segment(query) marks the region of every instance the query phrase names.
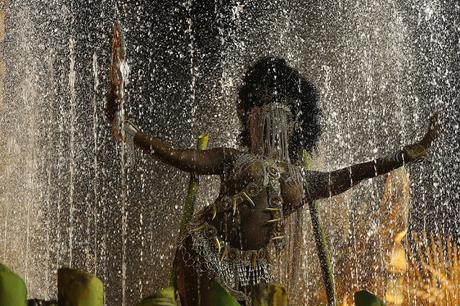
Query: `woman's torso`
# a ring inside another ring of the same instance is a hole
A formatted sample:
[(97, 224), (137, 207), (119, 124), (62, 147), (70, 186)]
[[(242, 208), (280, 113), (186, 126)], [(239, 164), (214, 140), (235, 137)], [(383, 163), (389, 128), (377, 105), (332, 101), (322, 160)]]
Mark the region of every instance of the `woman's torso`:
[(217, 229), (217, 238), (234, 248), (244, 250), (258, 250), (264, 248), (272, 242), (278, 247), (282, 247), (285, 239), (284, 226), (284, 218), (296, 207), (300, 205), (304, 197), (304, 191), (302, 181), (301, 167), (292, 165), (286, 162), (278, 161), (247, 153), (241, 153), (231, 164), (222, 178), (220, 194), (212, 206), (206, 209), (201, 214), (201, 218)]

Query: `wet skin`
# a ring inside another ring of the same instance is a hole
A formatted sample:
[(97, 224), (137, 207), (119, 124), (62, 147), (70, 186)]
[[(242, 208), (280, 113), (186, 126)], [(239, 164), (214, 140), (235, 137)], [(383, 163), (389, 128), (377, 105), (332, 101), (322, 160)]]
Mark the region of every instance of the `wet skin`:
[[(436, 116), (434, 117), (427, 133), (421, 141), (407, 148), (422, 148), (422, 156), (411, 156), (405, 150), (395, 153), (400, 158), (385, 157), (354, 165), (330, 172), (306, 171), (301, 184), (285, 184), (289, 177), (287, 170), (287, 163), (281, 163), (281, 189), (281, 194), (284, 202), (283, 207), (286, 214), (299, 208), (309, 201), (333, 196), (342, 193), (363, 180), (384, 174), (424, 156), (431, 142), (435, 139), (439, 129)], [(216, 148), (203, 151), (188, 149), (174, 149), (157, 139), (139, 131), (134, 138), (134, 144), (147, 153), (168, 164), (181, 170), (203, 175), (221, 175), (221, 191), (217, 201), (224, 196), (233, 196), (249, 183), (255, 180), (262, 175), (261, 166), (261, 161), (256, 161), (249, 165), (235, 178), (226, 180), (227, 171), (232, 168), (233, 163), (240, 155), (246, 153), (230, 148)], [(270, 238), (270, 226), (266, 226), (271, 217), (265, 210), (268, 206), (267, 192), (262, 192), (253, 199), (255, 207), (247, 205), (239, 205), (241, 224), (236, 225), (231, 216), (227, 213), (220, 212), (212, 223), (223, 233), (225, 223), (227, 227), (227, 232), (234, 233), (229, 238), (230, 245), (247, 250), (254, 250), (266, 246)], [(242, 246), (238, 244), (241, 236)]]
[[(438, 119), (434, 117), (427, 133), (421, 141), (396, 153), (399, 158), (385, 157), (330, 172), (306, 171), (303, 180), (303, 184), (284, 184), (289, 177), (286, 170), (281, 176), (281, 192), (286, 213), (294, 211), (302, 206), (305, 202), (336, 195), (342, 193), (363, 180), (387, 173), (392, 170), (425, 156), (428, 148), (437, 135), (439, 130)], [(138, 132), (134, 138), (134, 144), (148, 154), (168, 164), (181, 170), (203, 175), (219, 175), (224, 178), (227, 170), (243, 152), (229, 148), (216, 148), (203, 151), (188, 149), (175, 149), (161, 142), (158, 138), (152, 137), (142, 132)], [(222, 234), (226, 226), (230, 244), (235, 247), (241, 248), (245, 250), (252, 250), (259, 249), (267, 245), (270, 240), (270, 227), (266, 222), (271, 218), (269, 213), (263, 211), (268, 205), (267, 192), (262, 192), (252, 199), (256, 207), (241, 205), (239, 209), (241, 224), (234, 223), (228, 213), (218, 213), (216, 218), (211, 222)], [(178, 287), (181, 298), (182, 305), (189, 306), (199, 305), (198, 300), (202, 306), (210, 306), (210, 287), (213, 279), (205, 273), (199, 274), (191, 267), (187, 266), (183, 260), (182, 254), (179, 250), (176, 257), (178, 281)], [(247, 167), (236, 179), (231, 180), (221, 179), (221, 193), (218, 199), (225, 195), (233, 195), (240, 191), (249, 182), (261, 175), (259, 162), (257, 161)], [(281, 168), (287, 169), (287, 164), (283, 163)], [(413, 151), (418, 152), (415, 156)]]
[[(428, 131), (422, 140), (392, 155), (330, 172), (305, 171), (302, 183), (290, 184), (285, 183), (289, 180), (286, 162), (280, 162), (281, 174), (281, 193), (283, 200), (283, 208), (286, 215), (299, 208), (309, 201), (333, 196), (342, 193), (363, 180), (384, 174), (403, 165), (425, 157), (428, 149), (439, 133), (439, 121), (436, 115), (432, 117)], [(228, 171), (232, 168), (235, 161), (244, 152), (230, 148), (215, 148), (203, 151), (191, 149), (175, 149), (164, 143), (159, 139), (140, 131), (134, 135), (134, 145), (155, 158), (180, 170), (201, 175), (221, 175), (221, 190), (217, 202), (224, 196), (232, 196), (236, 194), (250, 182), (255, 180), (262, 175), (260, 159), (247, 166), (237, 177), (227, 178)], [(231, 213), (218, 212), (214, 220), (208, 220), (221, 233), (228, 232), (228, 241), (232, 246), (246, 250), (256, 250), (266, 246), (269, 242), (271, 225), (267, 225), (267, 221), (271, 219), (271, 215), (265, 211), (269, 204), (267, 191), (262, 191), (252, 199), (256, 207), (242, 205), (238, 208), (241, 220), (240, 225), (235, 223)], [(177, 282), (182, 305), (187, 306), (210, 306), (210, 289), (213, 279), (205, 273), (197, 274), (194, 268), (185, 264), (181, 250), (176, 253), (177, 275)], [(119, 65), (124, 56), (120, 37), (119, 26), (115, 24), (112, 48), (112, 64), (109, 77), (110, 85), (107, 97), (106, 115), (112, 126), (113, 136), (118, 141), (122, 141), (119, 129), (116, 125), (115, 114), (120, 108), (120, 84), (121, 80)], [(187, 242), (189, 253), (193, 253), (188, 240)]]

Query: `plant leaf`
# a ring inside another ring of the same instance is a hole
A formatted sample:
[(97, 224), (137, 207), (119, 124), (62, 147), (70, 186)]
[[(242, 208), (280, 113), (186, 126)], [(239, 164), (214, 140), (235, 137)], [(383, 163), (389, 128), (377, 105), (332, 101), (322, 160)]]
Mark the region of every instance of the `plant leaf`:
[(211, 305), (228, 306), (241, 306), (241, 305), (233, 296), (229, 294), (227, 290), (222, 287), (218, 282), (214, 281), (211, 286)]
[(104, 306), (104, 286), (101, 280), (95, 276), (86, 272), (80, 270), (67, 268), (60, 268), (58, 271), (58, 299), (60, 305), (92, 306)]
[(355, 305), (358, 306), (383, 306), (385, 305), (382, 300), (381, 300), (373, 294), (369, 292), (366, 290), (362, 290), (355, 293)]
[(26, 306), (27, 300), (26, 302), (27, 291), (26, 286), (23, 280), (16, 274), (10, 270), (4, 265), (0, 264), (0, 306)]
[(137, 306), (177, 306), (177, 304), (175, 300), (175, 292), (174, 287), (170, 286), (162, 289), (154, 294), (143, 299)]

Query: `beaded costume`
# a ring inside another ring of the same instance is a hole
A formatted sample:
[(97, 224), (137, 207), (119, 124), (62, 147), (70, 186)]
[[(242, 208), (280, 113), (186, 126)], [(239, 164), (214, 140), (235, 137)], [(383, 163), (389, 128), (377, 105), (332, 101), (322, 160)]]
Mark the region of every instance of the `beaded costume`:
[[(290, 210), (285, 206), (281, 192), (281, 180), (294, 184), (302, 184), (302, 168), (289, 164), (288, 145), (288, 122), (289, 108), (273, 102), (270, 106), (265, 106), (259, 114), (252, 114), (252, 123), (257, 126), (252, 130), (259, 133), (256, 138), (260, 140), (257, 145), (260, 153), (264, 156), (247, 153), (243, 153), (234, 161), (224, 178), (225, 181), (242, 181), (241, 176), (248, 171), (257, 172), (249, 181), (233, 193), (223, 191), (214, 204), (197, 213), (189, 226), (188, 233), (182, 240), (192, 239), (191, 245), (194, 254), (198, 254), (199, 259), (189, 255), (184, 261), (191, 267), (198, 268), (211, 275), (239, 299), (247, 299), (244, 295), (243, 288), (261, 283), (267, 283), (272, 281), (270, 266), (269, 250), (273, 248), (279, 250), (283, 248), (286, 242), (286, 238), (284, 226), (284, 214)], [(240, 222), (240, 206), (245, 205), (251, 208), (255, 208), (254, 198), (263, 192), (267, 193), (268, 200), (264, 211), (271, 216), (266, 225), (270, 227), (270, 242), (262, 248), (254, 250), (244, 249), (242, 241), (232, 244), (227, 238), (228, 231), (236, 230), (241, 237), (241, 232), (238, 227)], [(217, 215), (223, 215), (225, 219), (233, 219), (233, 226), (238, 228), (221, 231), (211, 224)], [(277, 156), (282, 156), (283, 161), (266, 158), (278, 150)], [(186, 244), (182, 242), (179, 247), (187, 255)]]
[[(190, 256), (184, 260), (188, 265), (195, 268), (200, 267), (212, 275), (224, 286), (237, 297), (244, 295), (240, 290), (245, 287), (263, 282), (271, 282), (269, 250), (272, 246), (276, 249), (282, 249), (285, 244), (284, 213), (287, 208), (283, 206), (283, 199), (281, 195), (280, 181), (282, 169), (272, 160), (265, 160), (252, 154), (243, 154), (235, 162), (232, 175), (236, 176), (255, 163), (262, 163), (263, 175), (250, 182), (236, 194), (232, 196), (225, 195), (218, 198), (215, 203), (196, 214), (193, 221), (189, 226), (188, 235), (183, 239), (191, 238), (193, 251), (201, 258), (194, 258)], [(251, 207), (255, 205), (252, 198), (265, 191), (268, 195), (269, 200), (265, 211), (272, 216), (267, 225), (271, 227), (270, 244), (257, 250), (244, 250), (236, 246), (232, 246), (230, 242), (226, 240), (226, 233), (218, 231), (210, 222), (219, 214), (223, 213), (239, 222), (239, 206), (244, 205)], [(288, 170), (291, 181), (301, 182), (301, 173), (299, 167), (289, 166)], [(180, 247), (186, 255), (185, 244), (181, 243)], [(197, 259), (201, 264), (196, 264)]]
[(180, 241), (176, 255), (177, 288), (182, 302), (189, 306), (199, 305), (203, 296), (205, 305), (215, 305), (216, 301), (210, 301), (211, 289), (209, 285), (217, 281), (239, 300), (246, 301), (246, 305), (251, 305), (248, 289), (257, 284), (272, 282), (269, 253), (274, 249), (279, 251), (286, 244), (285, 217), (308, 201), (334, 196), (350, 188), (363, 180), (388, 172), (409, 162), (425, 157), (428, 147), (438, 134), (439, 127), (435, 116), (428, 132), (420, 142), (406, 147), (393, 155), (329, 172), (305, 171), (302, 167), (290, 164), (289, 152), (296, 156), (299, 149), (311, 149), (318, 139), (320, 130), (318, 119), (320, 112), (317, 94), (312, 85), (302, 77), (298, 71), (288, 66), (284, 60), (269, 57), (261, 59), (246, 74), (239, 95), (241, 102), (238, 108), (238, 115), (243, 122), (242, 143), (248, 147), (250, 154), (231, 148), (219, 147), (208, 150), (176, 149), (145, 133), (125, 119), (123, 107), (124, 86), (127, 79), (125, 54), (119, 24), (115, 24), (112, 45), (112, 63), (110, 73), (110, 90), (107, 96), (107, 117), (112, 125), (112, 132), (115, 139), (128, 145), (128, 151), (135, 146), (165, 163), (184, 171), (198, 175), (221, 175), (221, 192), (214, 204), (196, 213)]

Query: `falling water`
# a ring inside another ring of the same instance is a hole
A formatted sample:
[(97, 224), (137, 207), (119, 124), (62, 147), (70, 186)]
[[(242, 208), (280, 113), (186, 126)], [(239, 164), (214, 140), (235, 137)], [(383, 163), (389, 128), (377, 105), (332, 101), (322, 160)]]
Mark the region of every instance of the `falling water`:
[[(92, 64), (94, 77), (93, 98), (93, 129), (94, 148), (93, 167), (94, 175), (93, 179), (94, 181), (93, 185), (94, 201), (91, 208), (93, 212), (92, 216), (88, 213), (87, 238), (88, 240), (91, 238), (90, 225), (90, 219), (92, 218), (94, 223), (93, 250), (93, 255), (94, 267), (92, 271), (95, 275), (98, 270), (97, 253), (96, 248), (98, 244), (96, 238), (98, 234), (98, 204), (99, 206), (98, 198), (98, 152), (98, 111), (97, 104), (98, 100), (99, 80), (99, 71), (97, 54), (94, 52)], [(90, 251), (90, 242), (88, 241), (87, 244), (87, 261), (89, 261)], [(87, 210), (89, 212), (91, 207), (88, 207)]]
[[(122, 244), (121, 251), (122, 255), (121, 272), (122, 295), (121, 302), (122, 306), (126, 306), (126, 297), (127, 257), (128, 209), (128, 195), (127, 174), (128, 176), (127, 167), (127, 158), (131, 157), (127, 154), (130, 149), (124, 142), (119, 146), (121, 147), (120, 154), (121, 178), (121, 226), (121, 236)], [(118, 68), (121, 72), (120, 94), (120, 119), (122, 123), (121, 134), (122, 139), (125, 139), (127, 136), (123, 127), (123, 125), (126, 119), (126, 112), (125, 105), (126, 101), (124, 96), (125, 88), (129, 83), (129, 75), (130, 69), (127, 61), (124, 57), (120, 62)]]
[[(458, 58), (459, 4), (441, 0), (381, 1), (348, 0), (334, 1), (216, 1), (213, 5), (189, 0), (181, 4), (119, 1), (120, 16), (125, 31), (131, 71), (124, 101), (124, 114), (146, 131), (177, 147), (191, 148), (200, 132), (208, 132), (211, 146), (238, 146), (239, 123), (236, 114), (237, 91), (246, 68), (262, 56), (282, 56), (317, 86), (321, 97), (323, 135), (314, 156), (316, 169), (324, 171), (340, 168), (390, 153), (419, 138), (426, 128), (429, 113), (440, 112), (443, 122), (443, 132), (426, 162), (408, 166), (411, 192), (410, 231), (420, 232), (424, 229), (437, 236), (459, 238), (459, 133)], [(174, 251), (187, 176), (138, 152), (132, 154), (114, 143), (104, 112), (104, 99), (110, 55), (110, 39), (115, 10), (110, 1), (87, 2), (87, 7), (76, 8), (70, 1), (29, 1), (3, 3), (0, 14), (5, 19), (6, 33), (2, 48), (4, 90), (0, 91), (0, 259), (27, 280), (30, 296), (49, 299), (56, 296), (56, 269), (64, 265), (86, 269), (105, 280), (107, 305), (132, 305), (144, 296), (166, 285)], [(353, 271), (347, 285), (354, 290), (364, 286), (374, 286), (388, 255), (378, 235), (381, 224), (371, 220), (379, 211), (385, 177), (362, 184), (341, 196), (322, 200), (321, 212), (330, 241), (337, 282), (343, 284), (340, 274), (348, 267)], [(313, 242), (308, 209), (303, 209), (303, 246), (299, 273), (289, 285), (292, 304), (301, 305), (313, 302), (321, 281)], [(202, 179), (199, 207), (211, 203), (218, 189), (218, 179)], [(289, 261), (280, 268), (279, 278), (288, 282)], [(380, 283), (380, 295), (384, 296), (386, 284)], [(346, 266), (345, 258), (351, 258), (352, 266)]]
[(75, 62), (75, 55), (74, 51), (75, 47), (75, 41), (72, 37), (69, 40), (69, 49), (70, 59), (69, 76), (70, 106), (70, 154), (69, 177), (69, 185), (70, 187), (69, 194), (69, 259), (68, 267), (72, 267), (73, 242), (74, 222), (74, 187), (75, 165), (75, 118), (76, 98), (75, 83), (76, 79)]
[(190, 84), (190, 103), (192, 107), (190, 115), (191, 115), (191, 118), (195, 118), (197, 106), (195, 102), (196, 96), (196, 77), (198, 72), (198, 68), (195, 64), (195, 58), (196, 54), (195, 43), (192, 15), (191, 11), (193, 4), (193, 0), (189, 0), (184, 4), (188, 16), (186, 19), (187, 27), (185, 31), (188, 35), (189, 43), (188, 43), (190, 63), (190, 73), (191, 77)]

